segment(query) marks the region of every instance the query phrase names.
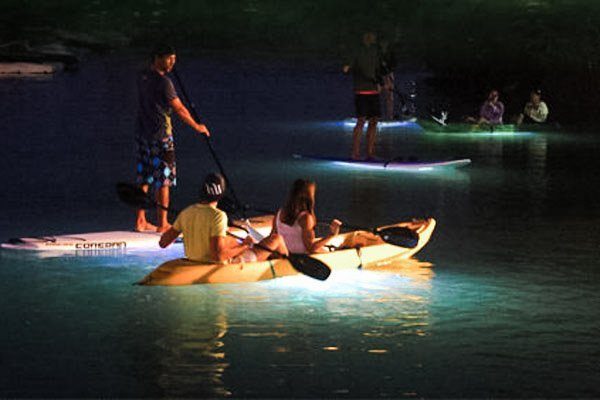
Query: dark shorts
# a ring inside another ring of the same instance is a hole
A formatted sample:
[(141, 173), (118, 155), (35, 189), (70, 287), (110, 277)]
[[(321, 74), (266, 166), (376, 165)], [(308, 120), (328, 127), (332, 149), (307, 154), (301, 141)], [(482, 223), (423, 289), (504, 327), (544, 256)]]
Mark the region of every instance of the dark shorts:
[(379, 117), (381, 116), (380, 107), (380, 98), (379, 94), (355, 94), (355, 101), (356, 117), (367, 117), (365, 118)]
[(138, 185), (149, 185), (155, 188), (159, 188), (163, 186), (167, 186), (171, 187), (176, 185), (176, 169), (174, 145), (172, 135), (168, 139), (155, 141), (148, 141), (142, 138), (137, 138), (136, 142), (137, 146), (137, 161), (136, 165), (137, 181)]

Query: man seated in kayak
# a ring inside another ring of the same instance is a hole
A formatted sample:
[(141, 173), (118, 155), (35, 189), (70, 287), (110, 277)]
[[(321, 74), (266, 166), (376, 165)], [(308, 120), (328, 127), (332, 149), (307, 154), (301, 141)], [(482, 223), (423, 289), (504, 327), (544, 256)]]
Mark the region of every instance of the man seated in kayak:
[(489, 94), (487, 98), (480, 108), (479, 118), (468, 117), (467, 122), (471, 123), (491, 125), (499, 125), (503, 123), (504, 105), (499, 99), (499, 92), (494, 89)]
[(297, 179), (293, 184), (285, 204), (277, 213), (273, 221), (273, 226), (272, 233), (276, 233), (283, 237), (287, 249), (292, 253), (308, 254), (322, 252), (326, 251), (325, 247), (339, 232), (341, 223), (338, 219), (333, 219), (330, 224), (330, 235), (316, 240), (315, 229), (317, 222), (314, 210), (316, 186), (315, 182), (304, 179)]
[(530, 93), (530, 101), (526, 103), (523, 113), (519, 114), (516, 121), (517, 125), (521, 125), (524, 121), (526, 123), (541, 124), (546, 122), (549, 112), (547, 105), (541, 98), (541, 90), (535, 90)]
[(161, 235), (159, 244), (162, 249), (168, 246), (182, 233), (184, 237), (184, 248), (186, 258), (196, 261), (209, 263), (233, 261), (237, 262), (242, 261), (249, 262), (266, 260), (273, 253), (265, 249), (272, 250), (285, 255), (289, 254), (281, 236), (275, 233), (260, 241), (260, 245), (266, 249), (254, 247), (252, 238), (248, 236), (241, 244), (235, 238), (227, 236), (228, 220), (227, 214), (217, 208), (217, 203), (223, 196), (226, 189), (225, 178), (221, 174), (212, 173), (206, 177), (200, 192), (200, 202), (189, 206), (180, 213), (171, 227)]

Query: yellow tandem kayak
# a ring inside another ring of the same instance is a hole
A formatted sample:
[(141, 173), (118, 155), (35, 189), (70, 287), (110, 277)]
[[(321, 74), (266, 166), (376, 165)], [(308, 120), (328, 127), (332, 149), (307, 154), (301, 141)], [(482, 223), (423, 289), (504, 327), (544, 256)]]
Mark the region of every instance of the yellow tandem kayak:
[[(300, 274), (287, 259), (275, 259), (259, 262), (246, 262), (223, 264), (204, 264), (180, 258), (163, 263), (138, 283), (142, 285), (160, 285), (169, 286), (199, 284), (232, 283), (253, 282)], [(412, 248), (407, 248), (396, 246), (386, 243), (378, 236), (366, 231), (354, 231), (338, 235), (331, 243), (337, 250), (324, 253), (312, 254), (313, 257), (323, 262), (331, 268), (333, 272), (343, 270), (373, 267), (392, 258), (408, 258), (415, 254), (427, 244), (435, 228), (436, 222), (433, 218), (424, 220), (398, 223), (380, 228), (388, 228), (394, 226), (407, 227), (416, 232), (419, 237), (417, 245)]]

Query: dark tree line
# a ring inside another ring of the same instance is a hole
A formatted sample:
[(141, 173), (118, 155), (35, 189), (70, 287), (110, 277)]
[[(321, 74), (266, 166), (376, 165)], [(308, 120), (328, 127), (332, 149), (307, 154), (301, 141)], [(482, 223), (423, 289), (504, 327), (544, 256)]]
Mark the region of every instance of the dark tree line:
[(394, 44), (400, 61), (424, 64), (436, 75), (435, 84), (444, 95), (455, 101), (464, 98), (479, 100), (486, 90), (494, 86), (520, 107), (531, 87), (541, 88), (549, 101), (554, 117), (565, 122), (596, 123), (595, 113), (600, 97), (597, 90), (600, 79), (600, 2), (581, 0), (379, 0), (302, 0), (295, 2), (271, 0), (243, 0), (218, 2), (202, 0), (100, 0), (93, 2), (74, 0), (5, 0), (0, 7), (0, 37), (3, 42), (22, 39), (42, 40), (56, 30), (64, 30), (107, 39), (107, 33), (126, 37), (129, 46), (140, 47), (165, 37), (182, 47), (239, 51), (265, 51), (338, 59), (367, 30), (375, 30)]

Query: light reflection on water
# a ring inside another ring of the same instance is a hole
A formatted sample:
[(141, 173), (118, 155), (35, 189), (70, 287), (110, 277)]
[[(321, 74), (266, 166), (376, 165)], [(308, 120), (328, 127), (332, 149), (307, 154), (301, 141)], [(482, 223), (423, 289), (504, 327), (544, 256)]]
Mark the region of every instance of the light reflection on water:
[[(376, 148), (381, 157), (416, 156), (420, 159), (472, 158), (472, 165), (464, 169), (436, 174), (391, 174), (385, 171), (358, 171), (291, 159), (292, 153), (348, 156), (352, 129), (328, 122), (351, 111), (351, 100), (341, 101), (351, 91), (336, 76), (300, 66), (269, 66), (268, 73), (260, 62), (189, 60), (180, 69), (214, 133), (214, 145), (241, 199), (252, 205), (275, 210), (283, 201), (292, 179), (307, 175), (318, 181), (317, 213), (321, 221), (337, 216), (348, 224), (370, 227), (413, 217), (434, 216), (438, 223), (430, 243), (416, 257), (435, 266), (401, 264), (393, 271), (354, 271), (321, 283), (300, 276), (253, 284), (155, 288), (131, 285), (163, 261), (180, 256), (181, 249), (169, 252), (116, 254), (98, 257), (35, 257), (0, 251), (0, 279), (2, 331), (0, 397), (384, 397), (597, 397), (599, 312), (598, 267), (599, 207), (596, 181), (598, 140), (595, 136), (561, 132), (512, 137), (440, 137), (402, 128), (380, 129)], [(2, 237), (132, 228), (132, 211), (117, 202), (113, 184), (131, 178), (131, 130), (135, 98), (129, 90), (138, 58), (109, 56), (86, 63), (78, 73), (43, 82), (0, 82), (8, 97), (0, 110), (6, 129), (3, 161), (16, 173), (1, 195), (7, 211), (0, 223)], [(180, 185), (172, 198), (177, 209), (195, 200), (199, 177), (215, 167), (199, 137), (176, 125)], [(40, 174), (40, 160), (44, 168), (61, 173)], [(88, 82), (103, 82), (91, 91)], [(333, 89), (321, 96), (323, 84)]]
[[(270, 393), (285, 394), (289, 384), (296, 385), (299, 373), (318, 376), (321, 368), (333, 368), (334, 382), (315, 382), (311, 389), (295, 387), (295, 393), (307, 395), (313, 390), (332, 394), (340, 391), (357, 392), (345, 383), (348, 376), (344, 359), (369, 355), (375, 357), (393, 357), (402, 345), (402, 337), (427, 336), (429, 292), (434, 274), (430, 264), (403, 260), (382, 268), (385, 272), (359, 271), (339, 274), (326, 283), (299, 276), (254, 284), (159, 288), (133, 287), (119, 303), (127, 307), (121, 328), (132, 333), (141, 332), (144, 336), (114, 343), (133, 364), (133, 368), (144, 372), (146, 378), (155, 377), (148, 393), (161, 393), (167, 396), (205, 395), (210, 396), (242, 396), (255, 394), (263, 397)], [(107, 280), (105, 271), (73, 265), (62, 274), (76, 274), (90, 283), (84, 288), (72, 288), (79, 292), (100, 285), (93, 291), (100, 293), (123, 279), (123, 271)], [(77, 331), (101, 317), (98, 308), (103, 304), (89, 304), (85, 318), (70, 328)], [(276, 384), (264, 386), (264, 373), (277, 376)], [(124, 270), (126, 276), (139, 275), (139, 268)], [(67, 286), (63, 296), (72, 297), (70, 290)]]

